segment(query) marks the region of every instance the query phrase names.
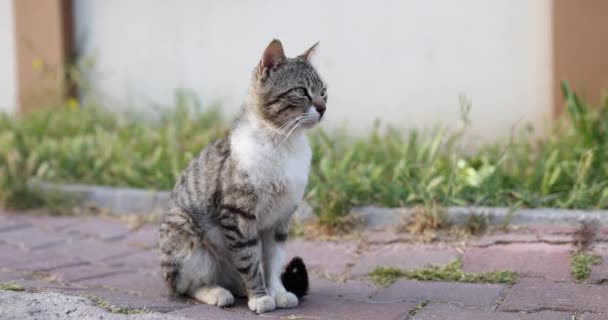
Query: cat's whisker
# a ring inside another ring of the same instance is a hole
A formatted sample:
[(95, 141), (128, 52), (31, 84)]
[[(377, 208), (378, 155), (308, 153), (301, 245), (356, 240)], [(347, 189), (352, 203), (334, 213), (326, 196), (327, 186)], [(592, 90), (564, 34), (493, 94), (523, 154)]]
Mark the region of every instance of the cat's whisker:
[(291, 125), (295, 122), (302, 118), (305, 115), (299, 115), (291, 119), (285, 123), (280, 127), (277, 130), (277, 131), (279, 134), (283, 134), (282, 130), (283, 131), (287, 127)]
[[(272, 141), (276, 144), (281, 137), (285, 139), (285, 134), (288, 132), (292, 132), (293, 130), (297, 125), (298, 121), (306, 117), (306, 114), (300, 114), (287, 122), (277, 129), (277, 134)], [(278, 144), (280, 145), (282, 142)]]
[(280, 143), (279, 145), (282, 145), (298, 128), (302, 126), (302, 122), (296, 122), (296, 124), (287, 134)]

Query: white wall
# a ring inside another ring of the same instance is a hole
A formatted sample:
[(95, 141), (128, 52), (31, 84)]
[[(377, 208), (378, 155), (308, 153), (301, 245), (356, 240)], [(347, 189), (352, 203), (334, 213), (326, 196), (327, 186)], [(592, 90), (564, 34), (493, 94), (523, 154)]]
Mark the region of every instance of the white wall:
[(0, 111), (11, 112), (15, 111), (17, 103), (17, 90), (16, 67), (15, 45), (14, 28), (14, 13), (13, 0), (0, 0)]
[(298, 54), (316, 41), (321, 41), (315, 63), (329, 85), (329, 100), (326, 126), (340, 125), (347, 119), (350, 129), (361, 130), (371, 127), (374, 118), (403, 128), (432, 126), (439, 123), (456, 124), (459, 120), (458, 96), (463, 93), (473, 101), (472, 116), (475, 134), (491, 138), (507, 135), (514, 124), (532, 123), (539, 126), (550, 116), (551, 106), (550, 0), (488, 0), (331, 1), (315, 0), (303, 1), (119, 0), (75, 0), (76, 26), (80, 46), (98, 59), (95, 87), (121, 104), (143, 105), (150, 103), (170, 104), (175, 87), (189, 87), (199, 93), (204, 101), (225, 99), (227, 113), (237, 110), (243, 98), (251, 72), (266, 44), (274, 37), (282, 39), (288, 55)]

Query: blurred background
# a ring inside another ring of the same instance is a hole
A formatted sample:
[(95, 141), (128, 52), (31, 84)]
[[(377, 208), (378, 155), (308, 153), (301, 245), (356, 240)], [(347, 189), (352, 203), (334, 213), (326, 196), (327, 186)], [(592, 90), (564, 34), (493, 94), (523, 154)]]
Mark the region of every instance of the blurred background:
[[(608, 7), (606, 1), (530, 0), (334, 1), (310, 0), (305, 4), (289, 1), (233, 1), (229, 2), (188, 0), (167, 1), (157, 0), (0, 0), (0, 108), (14, 112), (48, 105), (51, 98), (60, 98), (78, 93), (94, 93), (103, 104), (116, 109), (130, 108), (171, 107), (176, 89), (191, 89), (204, 103), (220, 101), (225, 114), (231, 115), (241, 107), (251, 73), (267, 43), (273, 38), (282, 39), (288, 55), (297, 55), (317, 41), (322, 42), (314, 61), (330, 86), (330, 109), (325, 126), (334, 127), (346, 124), (352, 131), (367, 133), (373, 125), (373, 119), (401, 127), (427, 127), (439, 123), (450, 125), (460, 122), (459, 96), (464, 95), (472, 101), (472, 132), (484, 138), (504, 138), (516, 124), (532, 124), (541, 131), (562, 111), (558, 82), (567, 78), (584, 95), (596, 100), (608, 83), (608, 44), (604, 41), (608, 28), (605, 17)], [(81, 71), (87, 80), (86, 88), (71, 87), (66, 92), (60, 76), (52, 75), (78, 60), (87, 59), (90, 65)]]
[(577, 208), (608, 208), (608, 101), (604, 92), (608, 85), (608, 2), (603, 0), (507, 0), (311, 1), (103, 0), (0, 0), (0, 151), (0, 203), (25, 209), (66, 200), (32, 188), (32, 181), (170, 190), (188, 161), (211, 141), (225, 135), (245, 96), (252, 71), (267, 44), (274, 38), (281, 39), (289, 56), (296, 56), (319, 40), (321, 44), (313, 61), (329, 86), (329, 109), (320, 129), (309, 134), (314, 154), (306, 199), (324, 223), (337, 226), (353, 207), (373, 204), (387, 207), (472, 205)]

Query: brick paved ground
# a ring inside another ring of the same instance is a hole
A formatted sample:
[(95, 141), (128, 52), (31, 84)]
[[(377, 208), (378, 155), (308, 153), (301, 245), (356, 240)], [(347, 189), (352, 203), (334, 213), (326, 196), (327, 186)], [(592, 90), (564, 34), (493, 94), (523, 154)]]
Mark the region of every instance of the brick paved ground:
[[(406, 235), (398, 235), (388, 232), (367, 234), (358, 240), (342, 241), (319, 241), (291, 240), (288, 245), (289, 256), (298, 255), (303, 257), (312, 274), (311, 291), (298, 308), (267, 313), (264, 317), (298, 319), (555, 319), (608, 319), (608, 247), (604, 242), (608, 237), (605, 229), (600, 229), (594, 250), (605, 258), (601, 265), (594, 267), (588, 283), (577, 283), (570, 277), (569, 258), (573, 248), (575, 228), (536, 226), (530, 229), (508, 233), (496, 233), (464, 242), (438, 242), (430, 244), (415, 243)], [(158, 227), (151, 223), (132, 230), (123, 222), (108, 218), (56, 217), (0, 213), (0, 282), (14, 281), (37, 292), (52, 292), (75, 296), (92, 296), (100, 298), (115, 306), (159, 312), (166, 318), (217, 319), (252, 319), (257, 317), (246, 308), (244, 301), (238, 301), (235, 307), (223, 309), (197, 304), (189, 300), (168, 297), (160, 279), (155, 247)], [(481, 272), (507, 269), (519, 272), (521, 276), (515, 285), (438, 282), (399, 281), (386, 288), (378, 288), (365, 277), (377, 265), (414, 268), (446, 263), (456, 258), (462, 259), (464, 271)], [(44, 314), (27, 313), (24, 309), (24, 318), (45, 319)], [(3, 303), (0, 299), (0, 316)]]

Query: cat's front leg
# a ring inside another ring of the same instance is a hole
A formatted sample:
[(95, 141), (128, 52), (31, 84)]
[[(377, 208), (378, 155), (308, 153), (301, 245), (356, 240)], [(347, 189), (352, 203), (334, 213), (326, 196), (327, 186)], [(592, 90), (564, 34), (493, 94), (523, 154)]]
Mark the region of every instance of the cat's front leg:
[(298, 298), (292, 293), (286, 290), (282, 282), (280, 277), (284, 261), (285, 251), (290, 216), (286, 219), (281, 221), (273, 228), (262, 233), (263, 243), (263, 253), (265, 277), (267, 281), (267, 287), (270, 294), (274, 299), (277, 308), (292, 308), (298, 305)]
[(238, 208), (234, 206), (224, 205), (219, 218), (219, 222), (224, 231), (225, 237), (228, 242), (228, 247), (234, 264), (246, 289), (248, 298), (248, 306), (253, 312), (260, 313), (271, 311), (276, 308), (275, 300), (268, 292), (262, 266), (262, 240), (258, 238), (258, 234), (255, 216), (246, 211), (242, 208)]

